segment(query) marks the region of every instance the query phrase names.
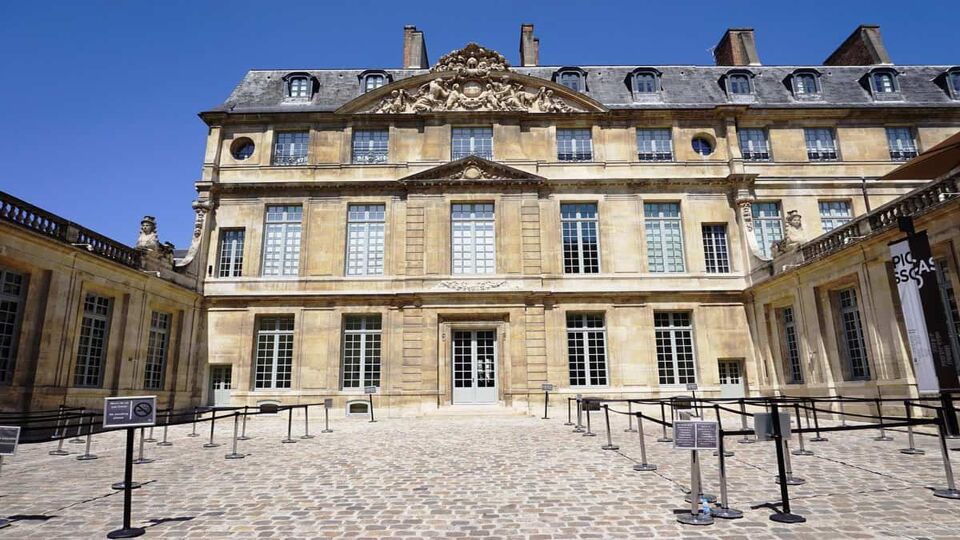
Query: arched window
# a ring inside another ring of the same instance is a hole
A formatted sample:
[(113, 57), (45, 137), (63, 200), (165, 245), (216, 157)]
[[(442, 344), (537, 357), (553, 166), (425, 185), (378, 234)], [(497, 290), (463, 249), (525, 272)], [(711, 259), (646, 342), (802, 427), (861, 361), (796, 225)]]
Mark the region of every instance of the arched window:
[(876, 95), (899, 93), (899, 89), (895, 72), (886, 69), (872, 72), (870, 76), (870, 84), (872, 92)]
[(382, 87), (386, 82), (386, 77), (382, 74), (369, 74), (364, 77), (364, 92), (368, 92), (376, 89)]
[(947, 72), (946, 77), (948, 86), (953, 99), (960, 99), (960, 68), (953, 68)]
[(796, 97), (808, 97), (820, 95), (820, 87), (819, 87), (817, 74), (810, 72), (797, 72), (793, 78), (793, 90)]
[(585, 86), (584, 82), (585, 74), (580, 70), (575, 68), (559, 70), (555, 75), (554, 81), (573, 90), (579, 92), (585, 91)]
[(726, 80), (727, 92), (731, 95), (749, 95), (753, 93), (752, 87), (749, 75), (744, 73), (732, 73), (727, 75)]
[(656, 72), (646, 71), (640, 71), (635, 74), (633, 88), (635, 93), (640, 94), (649, 94), (658, 92), (659, 90), (658, 78)]
[(288, 88), (287, 97), (296, 98), (309, 98), (311, 93), (310, 84), (310, 79), (305, 76), (297, 76), (288, 79)]

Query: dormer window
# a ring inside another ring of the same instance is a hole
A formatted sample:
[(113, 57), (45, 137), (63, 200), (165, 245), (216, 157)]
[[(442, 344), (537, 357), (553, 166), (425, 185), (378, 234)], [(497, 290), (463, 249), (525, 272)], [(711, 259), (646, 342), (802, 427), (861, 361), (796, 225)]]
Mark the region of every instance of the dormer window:
[(750, 73), (746, 72), (735, 72), (727, 74), (724, 78), (726, 92), (730, 96), (751, 96), (754, 92)]
[(649, 68), (640, 68), (631, 73), (626, 81), (632, 92), (635, 99), (644, 100), (656, 99), (660, 92), (660, 72)]
[(946, 73), (946, 77), (948, 88), (953, 99), (960, 99), (960, 68), (955, 67), (951, 69)]
[(554, 75), (554, 81), (572, 90), (579, 92), (584, 92), (586, 88), (585, 81), (585, 72), (584, 72), (578, 68), (567, 68), (558, 71)]
[(360, 79), (361, 89), (363, 93), (369, 92), (390, 83), (391, 81), (390, 77), (383, 71), (368, 71), (360, 74)]
[(820, 96), (821, 92), (817, 73), (810, 71), (803, 71), (794, 73), (792, 81), (792, 85), (794, 96), (798, 98), (815, 98)]
[(314, 90), (314, 78), (305, 73), (290, 74), (284, 77), (285, 87), (285, 98), (292, 100), (307, 100), (311, 98)]
[(876, 98), (887, 98), (897, 96), (900, 91), (896, 72), (890, 69), (883, 69), (881, 70), (876, 70), (870, 73), (868, 78), (871, 91)]

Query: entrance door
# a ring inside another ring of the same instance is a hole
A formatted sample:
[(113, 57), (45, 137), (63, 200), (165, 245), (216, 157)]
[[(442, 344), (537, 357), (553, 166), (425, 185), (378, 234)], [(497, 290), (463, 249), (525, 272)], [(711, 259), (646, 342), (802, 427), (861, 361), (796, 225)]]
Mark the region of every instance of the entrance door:
[(745, 388), (742, 370), (742, 364), (740, 360), (719, 360), (718, 363), (720, 388), (722, 398), (739, 398), (745, 396)]
[(231, 377), (232, 365), (213, 365), (210, 369), (210, 385), (209, 404), (215, 406), (230, 406)]
[(452, 374), (453, 388), (452, 395), (454, 404), (488, 404), (497, 402), (496, 341), (496, 330), (454, 330), (453, 335)]

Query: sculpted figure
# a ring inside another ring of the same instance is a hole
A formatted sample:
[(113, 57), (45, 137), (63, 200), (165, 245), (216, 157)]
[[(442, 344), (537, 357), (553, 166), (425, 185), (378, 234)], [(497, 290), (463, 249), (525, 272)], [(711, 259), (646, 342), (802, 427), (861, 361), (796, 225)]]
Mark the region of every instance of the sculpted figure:
[(802, 224), (802, 218), (798, 211), (790, 210), (786, 218), (786, 224), (783, 240), (772, 243), (772, 250), (775, 255), (785, 254), (794, 251), (798, 249), (806, 239)]
[(462, 96), (460, 89), (460, 85), (455, 82), (449, 92), (445, 105), (445, 110), (453, 110), (460, 105), (461, 100)]
[(500, 104), (494, 92), (492, 84), (487, 83), (483, 91), (479, 94), (478, 99), (481, 103), (486, 105), (490, 108), (494, 110), (500, 109)]
[(494, 82), (494, 93), (499, 102), (506, 108), (512, 110), (521, 110), (526, 108), (520, 100), (520, 95), (523, 91), (519, 92), (511, 85), (506, 76), (501, 78), (501, 82)]
[(401, 113), (406, 111), (408, 96), (404, 90), (393, 90), (389, 97), (383, 99), (377, 111), (383, 113)]
[(143, 250), (160, 251), (160, 244), (158, 239), (156, 223), (155, 217), (151, 216), (145, 216), (141, 221), (140, 233), (135, 246), (136, 249)]

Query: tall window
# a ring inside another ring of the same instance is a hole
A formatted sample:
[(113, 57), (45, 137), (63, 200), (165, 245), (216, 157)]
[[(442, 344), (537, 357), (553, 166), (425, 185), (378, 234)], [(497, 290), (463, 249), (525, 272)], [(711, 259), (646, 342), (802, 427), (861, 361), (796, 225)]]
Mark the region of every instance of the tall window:
[(352, 161), (357, 164), (386, 163), (388, 160), (388, 130), (384, 129), (378, 129), (374, 130), (356, 130), (353, 132), (352, 149)]
[(493, 131), (491, 127), (454, 127), (452, 130), (452, 160), (460, 159), (472, 155), (487, 159), (492, 159)]
[(347, 275), (382, 275), (384, 264), (385, 208), (384, 204), (371, 204), (369, 205), (349, 205), (348, 210), (347, 241), (347, 266), (346, 271)]
[(607, 373), (605, 343), (605, 323), (603, 314), (567, 314), (567, 328), (569, 377), (571, 386), (601, 386), (607, 384)]
[(109, 319), (112, 299), (88, 293), (85, 297), (81, 325), (74, 380), (74, 386), (97, 387), (101, 386), (108, 342)]
[(804, 131), (807, 154), (810, 161), (834, 161), (838, 159), (838, 154), (836, 141), (833, 130), (829, 128), (806, 128)]
[(244, 246), (245, 229), (221, 229), (220, 245), (218, 265), (218, 277), (241, 277)]
[(809, 97), (818, 95), (820, 92), (817, 81), (817, 77), (815, 74), (805, 72), (794, 75), (793, 80), (793, 86), (794, 94), (799, 97)]
[(680, 207), (679, 203), (644, 203), (645, 231), (648, 255), (649, 272), (684, 272), (683, 242), (682, 237)]
[(598, 215), (596, 203), (579, 203), (577, 204), (561, 204), (561, 216), (564, 268), (564, 273), (600, 273), (599, 258)]
[(845, 224), (852, 220), (852, 210), (849, 201), (819, 201), (819, 211), (823, 231), (826, 232), (832, 230)]
[(144, 389), (155, 390), (162, 390), (164, 386), (164, 378), (169, 340), (171, 314), (152, 311), (144, 375)]
[(770, 150), (766, 130), (759, 128), (744, 128), (737, 131), (742, 155), (744, 160), (753, 161), (770, 161)]
[(727, 227), (723, 224), (703, 224), (702, 231), (706, 269), (707, 273), (726, 273), (730, 272), (727, 239)]
[(658, 92), (657, 76), (654, 72), (639, 72), (634, 75), (634, 92), (640, 94), (650, 94)]
[(736, 95), (747, 95), (752, 93), (752, 91), (749, 77), (744, 74), (731, 74), (727, 76), (727, 87), (729, 94)]
[(15, 366), (17, 342), (20, 324), (21, 311), (25, 289), (25, 278), (22, 274), (6, 270), (0, 268), (0, 383), (9, 383), (12, 379)]
[(696, 378), (691, 317), (689, 312), (655, 312), (654, 316), (656, 348), (659, 378), (659, 385), (696, 383)]
[(385, 83), (385, 76), (381, 74), (369, 74), (364, 77), (364, 92), (368, 92), (376, 89), (382, 87)]
[(307, 163), (307, 157), (309, 141), (309, 132), (305, 131), (299, 131), (295, 132), (280, 132), (276, 133), (276, 140), (274, 146), (273, 165), (285, 166), (294, 165), (303, 165)]
[(837, 295), (839, 304), (841, 332), (841, 347), (846, 364), (848, 378), (852, 380), (870, 380), (870, 374), (866, 351), (866, 347), (858, 303), (856, 288), (849, 288), (838, 291)]
[(781, 338), (781, 347), (786, 365), (784, 366), (785, 370), (785, 375), (787, 384), (799, 384), (803, 383), (803, 378), (802, 369), (799, 352), (798, 340), (796, 326), (792, 307), (788, 307), (778, 310), (778, 314), (783, 332)]
[(917, 144), (911, 129), (907, 127), (888, 127), (886, 130), (888, 145), (891, 159), (895, 161), (904, 161), (916, 157), (918, 154)]
[(452, 205), (451, 218), (452, 274), (480, 274), (495, 273), (495, 216), (493, 203), (460, 203)]
[(558, 160), (563, 161), (589, 161), (593, 159), (592, 152), (592, 135), (590, 129), (557, 129), (557, 146)]
[(767, 257), (771, 257), (771, 245), (772, 243), (783, 239), (783, 224), (780, 205), (780, 202), (756, 202), (752, 204), (752, 215), (754, 223), (754, 231), (756, 242), (761, 253)]
[(294, 337), (294, 317), (265, 317), (260, 319), (257, 334), (255, 376), (254, 389), (283, 389), (291, 387)]
[(265, 242), (262, 275), (267, 276), (294, 276), (299, 274), (299, 260), (301, 236), (302, 206), (267, 206), (266, 212)]
[(562, 85), (567, 87), (575, 91), (581, 92), (583, 91), (582, 74), (576, 71), (564, 71), (559, 74), (558, 82)]
[(369, 315), (365, 316), (349, 316), (344, 319), (342, 382), (343, 388), (359, 388), (367, 386), (380, 386), (381, 356), (381, 337), (382, 325), (380, 315)]
[(637, 137), (638, 159), (641, 161), (673, 161), (673, 156), (672, 137), (670, 128), (642, 129), (637, 128)]
[(288, 80), (288, 97), (295, 98), (309, 98), (311, 94), (310, 83), (310, 79), (307, 77), (294, 77)]

